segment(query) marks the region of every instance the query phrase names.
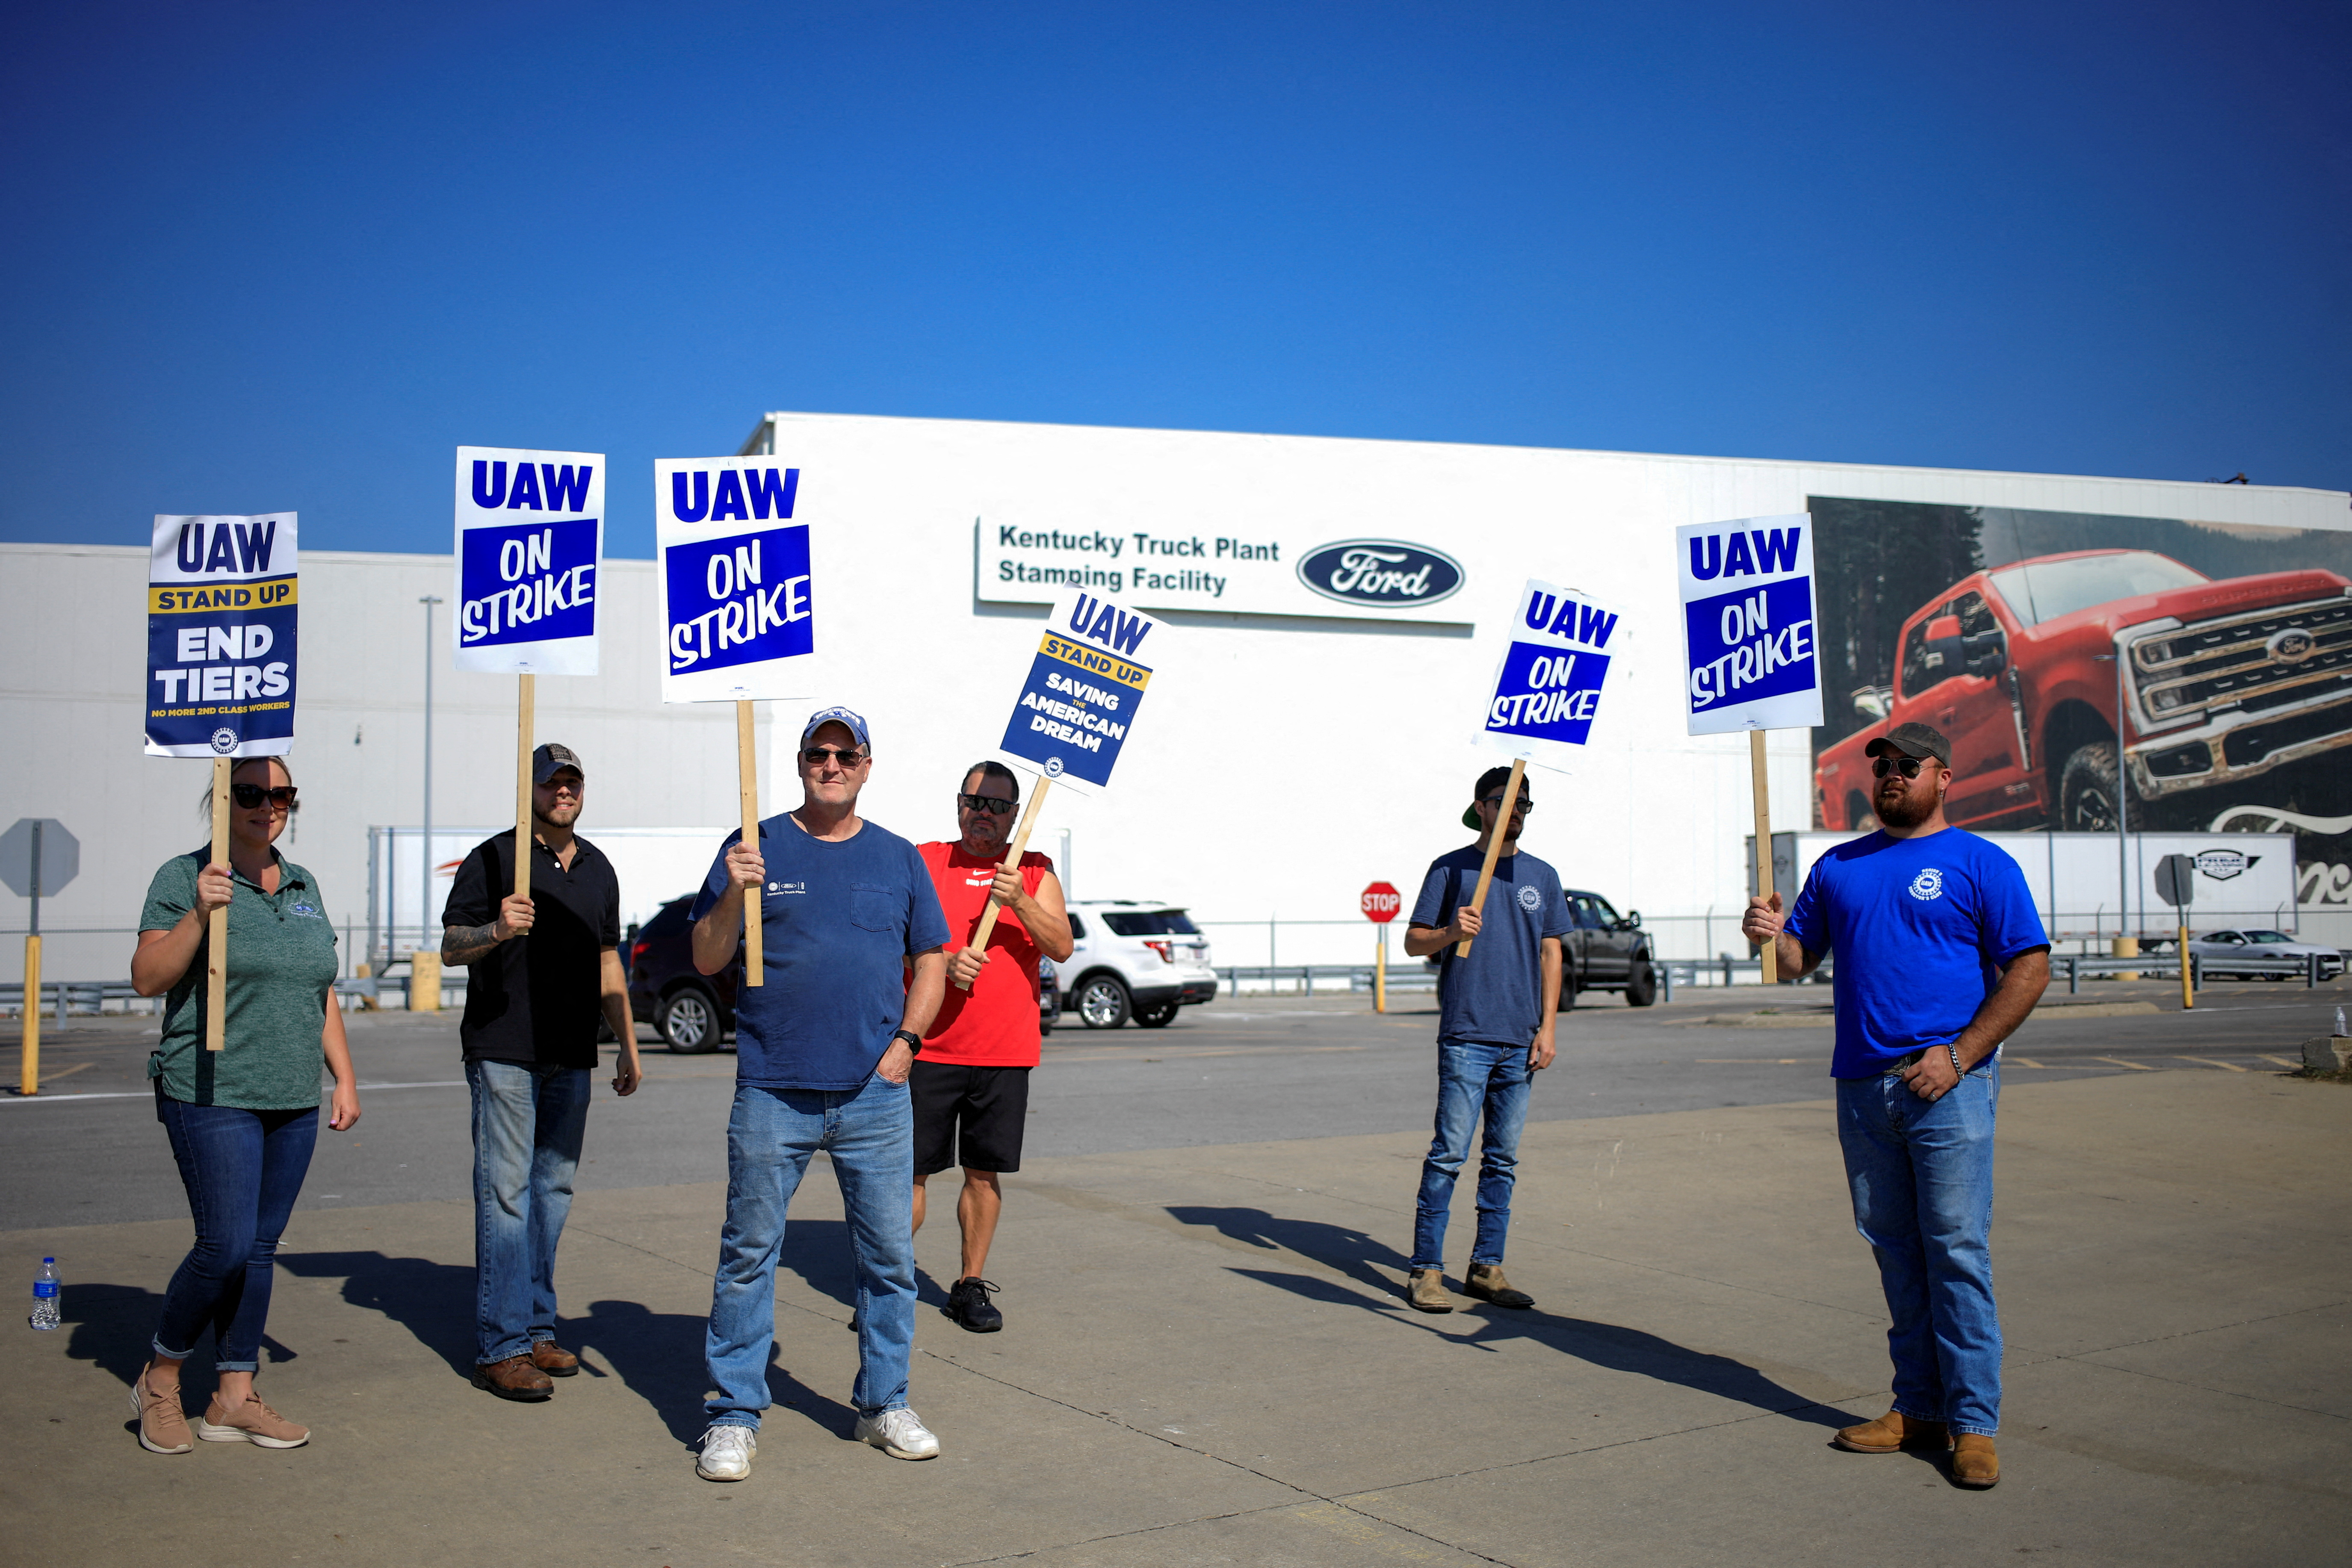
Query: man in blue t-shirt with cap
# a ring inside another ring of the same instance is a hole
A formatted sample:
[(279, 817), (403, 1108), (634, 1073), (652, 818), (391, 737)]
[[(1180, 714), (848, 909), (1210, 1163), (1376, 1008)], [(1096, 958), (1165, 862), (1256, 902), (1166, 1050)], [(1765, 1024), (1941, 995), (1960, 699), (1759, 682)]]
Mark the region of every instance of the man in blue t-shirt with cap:
[[(1535, 1073), (1555, 1058), (1555, 1018), (1562, 974), (1562, 939), (1573, 925), (1557, 874), (1550, 866), (1518, 848), (1518, 838), (1532, 805), (1523, 779), (1511, 809), (1504, 811), (1513, 771), (1496, 766), (1480, 776), (1463, 822), (1479, 832), (1479, 840), (1432, 862), (1409, 920), (1404, 951), (1414, 958), (1440, 952), (1439, 1079), (1434, 1136), (1422, 1173), (1406, 1299), (1415, 1309), (1435, 1313), (1454, 1310), (1443, 1280), (1443, 1250), (1453, 1194), (1483, 1111), (1485, 1131), (1476, 1200), (1477, 1226), (1465, 1292), (1507, 1308), (1531, 1308), (1533, 1297), (1510, 1286), (1502, 1269), (1519, 1140)], [(1503, 839), (1483, 909), (1473, 904), (1486, 847), (1498, 832)], [(1471, 939), (1466, 957), (1454, 949)]]
[(902, 1460), (935, 1458), (940, 1446), (907, 1404), (916, 1292), (911, 1227), (913, 1122), (908, 1079), (944, 992), (948, 932), (930, 876), (912, 844), (856, 816), (856, 803), (873, 763), (866, 722), (837, 706), (810, 716), (796, 761), (805, 799), (797, 809), (761, 822), (756, 847), (730, 835), (692, 910), (693, 960), (705, 975), (738, 963), (747, 896), (761, 915), (763, 984), (737, 990), (738, 1081), (728, 1131), (730, 1189), (705, 1352), (713, 1387), (696, 1469), (706, 1479), (732, 1482), (748, 1477), (761, 1413), (771, 1403), (767, 1371), (774, 1333), (773, 1282), (791, 1200), (814, 1153), (826, 1152), (841, 1194), (856, 1272), (855, 1317), (861, 1362), (852, 1392), (857, 1437)]
[(1741, 929), (1751, 942), (1774, 942), (1782, 975), (1800, 976), (1833, 952), (1838, 1128), (1858, 1230), (1872, 1246), (1890, 1312), (1895, 1401), (1887, 1415), (1839, 1432), (1836, 1446), (1864, 1454), (1950, 1447), (1952, 1479), (1977, 1489), (1996, 1485), (2002, 1345), (1988, 1257), (2000, 1046), (2028, 1016), (2049, 981), (2049, 942), (2017, 862), (1984, 839), (1948, 826), (1943, 811), (1952, 751), (1945, 735), (1924, 724), (1906, 723), (1869, 743), (1880, 832), (1835, 847), (1816, 863), (1784, 921), (1779, 898), (1750, 899)]

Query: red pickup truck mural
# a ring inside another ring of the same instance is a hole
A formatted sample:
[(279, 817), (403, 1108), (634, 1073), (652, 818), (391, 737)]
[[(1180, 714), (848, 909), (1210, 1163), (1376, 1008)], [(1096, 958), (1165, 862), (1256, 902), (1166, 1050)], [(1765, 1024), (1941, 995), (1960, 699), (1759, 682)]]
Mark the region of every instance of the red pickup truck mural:
[[(1955, 749), (1948, 818), (1969, 827), (2053, 826), (2068, 831), (2113, 830), (2118, 787), (2127, 784), (2132, 826), (2183, 824), (2218, 803), (2189, 798), (2206, 791), (2232, 788), (2280, 766), (2352, 743), (2352, 583), (2330, 570), (2282, 571), (2217, 580), (2149, 550), (2100, 549), (2037, 555), (1968, 574), (1906, 617), (1896, 647), (1891, 685), (1861, 687), (1850, 696), (1865, 726), (1816, 754), (1816, 819), (1831, 829), (1873, 826), (1866, 742), (1903, 721), (1924, 721), (1947, 733)], [(2124, 661), (2121, 725), (2116, 658)]]

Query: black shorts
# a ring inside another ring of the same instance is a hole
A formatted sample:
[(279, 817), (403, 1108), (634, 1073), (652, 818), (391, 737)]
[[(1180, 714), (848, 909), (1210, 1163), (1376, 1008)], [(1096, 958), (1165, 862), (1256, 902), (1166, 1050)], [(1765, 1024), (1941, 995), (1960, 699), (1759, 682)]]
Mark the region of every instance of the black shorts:
[(1030, 1068), (929, 1063), (917, 1059), (909, 1081), (913, 1116), (914, 1169), (916, 1175), (929, 1175), (957, 1165), (997, 1173), (1018, 1171), (1025, 1124)]

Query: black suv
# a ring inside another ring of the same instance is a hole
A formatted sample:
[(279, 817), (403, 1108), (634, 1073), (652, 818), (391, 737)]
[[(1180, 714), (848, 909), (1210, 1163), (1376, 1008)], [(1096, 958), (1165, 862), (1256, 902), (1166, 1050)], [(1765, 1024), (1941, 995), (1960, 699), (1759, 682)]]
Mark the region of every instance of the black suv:
[[(629, 1002), (634, 1018), (650, 1022), (674, 1053), (698, 1054), (715, 1051), (734, 1030), (734, 1009), (740, 965), (732, 965), (714, 975), (701, 975), (692, 962), (689, 912), (697, 895), (688, 895), (667, 902), (629, 941), (627, 959)], [(1041, 960), (1040, 1031), (1050, 1033), (1060, 1014), (1059, 994), (1050, 960)]]
[(1650, 936), (1642, 931), (1639, 910), (1620, 917), (1606, 899), (1586, 890), (1562, 889), (1575, 927), (1564, 941), (1563, 1007), (1571, 1005), (1580, 991), (1619, 991), (1631, 1006), (1649, 1006), (1655, 1001), (1657, 985)]

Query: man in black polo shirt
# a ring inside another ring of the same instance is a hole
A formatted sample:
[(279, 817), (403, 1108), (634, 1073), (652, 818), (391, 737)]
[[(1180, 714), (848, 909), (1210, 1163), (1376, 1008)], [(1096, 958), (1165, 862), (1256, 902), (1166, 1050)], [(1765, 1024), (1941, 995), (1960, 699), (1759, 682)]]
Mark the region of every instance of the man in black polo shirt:
[(478, 1267), (478, 1385), (509, 1400), (543, 1401), (553, 1392), (551, 1376), (576, 1373), (578, 1360), (554, 1342), (553, 1257), (570, 1205), (595, 1063), (599, 1011), (620, 1043), (614, 1090), (633, 1094), (641, 1077), (618, 942), (618, 881), (607, 858), (572, 829), (584, 802), (584, 769), (569, 747), (548, 743), (533, 752), (533, 839), (529, 897), (514, 897), (515, 833), (504, 832), (477, 846), (462, 864), (445, 909), (444, 962), (472, 966), (461, 1033), (472, 1110)]

